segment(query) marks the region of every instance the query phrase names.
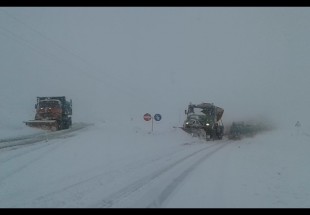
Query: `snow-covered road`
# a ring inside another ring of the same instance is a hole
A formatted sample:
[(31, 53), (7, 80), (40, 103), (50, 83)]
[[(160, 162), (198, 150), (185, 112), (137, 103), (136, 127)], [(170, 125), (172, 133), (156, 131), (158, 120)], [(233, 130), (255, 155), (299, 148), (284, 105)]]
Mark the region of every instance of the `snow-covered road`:
[[(1, 149), (0, 154), (0, 203), (0, 207), (144, 207), (164, 207), (166, 201), (172, 193), (197, 165), (228, 144), (227, 140), (205, 142), (204, 140), (194, 139), (178, 128), (174, 128), (168, 133), (151, 133), (139, 130), (126, 135), (129, 139), (121, 141), (117, 140), (117, 136), (113, 137), (113, 133), (98, 132), (99, 126), (91, 126), (80, 131), (63, 134), (56, 139), (51, 138), (34, 144), (10, 147)], [(183, 138), (178, 142), (168, 142), (170, 134)], [(156, 141), (159, 137), (161, 142)], [(101, 125), (101, 129), (106, 130)]]
[(0, 148), (12, 147), (20, 145), (30, 144), (42, 141), (43, 140), (48, 141), (49, 139), (62, 138), (69, 137), (70, 135), (74, 135), (72, 132), (79, 130), (91, 125), (92, 124), (86, 123), (74, 123), (70, 129), (57, 131), (55, 132), (46, 131), (42, 131), (38, 130), (38, 132), (31, 134), (18, 136), (16, 137), (12, 137), (8, 138), (0, 139)]
[(84, 208), (125, 208), (202, 207), (309, 207), (310, 188), (308, 180), (310, 176), (310, 170), (308, 162), (309, 137), (307, 131), (281, 130), (271, 131), (238, 141), (234, 141), (226, 139), (215, 141), (206, 141), (190, 135), (178, 128), (159, 128), (152, 132), (140, 126), (129, 124), (121, 126), (116, 123), (97, 123), (91, 126), (39, 142), (0, 149), (0, 207), (10, 207), (61, 208), (65, 207)]

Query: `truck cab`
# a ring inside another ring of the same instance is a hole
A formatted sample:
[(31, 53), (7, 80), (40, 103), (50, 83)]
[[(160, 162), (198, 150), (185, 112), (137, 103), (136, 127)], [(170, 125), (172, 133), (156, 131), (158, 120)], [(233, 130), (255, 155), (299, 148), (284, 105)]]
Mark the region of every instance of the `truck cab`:
[(187, 116), (185, 120), (183, 125), (183, 129), (192, 132), (196, 130), (203, 129), (206, 135), (207, 140), (212, 139), (222, 139), (224, 132), (224, 126), (221, 119), (224, 111), (222, 108), (216, 106), (212, 103), (202, 103), (197, 105), (189, 103), (187, 111), (185, 109), (185, 113)]

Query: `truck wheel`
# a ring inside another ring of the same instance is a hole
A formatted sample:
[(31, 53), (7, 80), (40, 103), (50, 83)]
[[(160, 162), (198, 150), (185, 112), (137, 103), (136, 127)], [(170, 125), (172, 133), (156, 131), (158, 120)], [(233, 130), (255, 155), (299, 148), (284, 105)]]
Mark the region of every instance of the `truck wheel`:
[(70, 123), (68, 119), (67, 121), (64, 121), (63, 125), (63, 129), (68, 129), (70, 124), (68, 123)]
[(216, 136), (216, 131), (212, 130), (210, 136), (211, 139), (214, 140), (215, 140), (215, 139), (217, 135)]

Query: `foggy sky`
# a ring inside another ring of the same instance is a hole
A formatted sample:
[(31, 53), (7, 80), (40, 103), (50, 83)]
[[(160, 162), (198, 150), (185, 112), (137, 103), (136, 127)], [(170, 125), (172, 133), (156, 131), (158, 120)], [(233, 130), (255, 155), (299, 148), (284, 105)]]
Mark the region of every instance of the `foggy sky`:
[(211, 7), (174, 7), (130, 7), (108, 8), (102, 7), (63, 7), (8, 8), (2, 7), (0, 11), (0, 63), (1, 67), (0, 92), (1, 103), (0, 108), (3, 121), (13, 125), (34, 117), (34, 104), (37, 96), (65, 96), (73, 100), (73, 121), (91, 121), (111, 119), (119, 120), (134, 117), (141, 118), (146, 111), (152, 114), (159, 113), (163, 114), (163, 123), (182, 124), (184, 117), (184, 110), (189, 103), (212, 102), (225, 110), (223, 117), (223, 122), (266, 115), (279, 123), (293, 123), (309, 110), (310, 100), (309, 93), (310, 67), (310, 9), (295, 7), (241, 7), (225, 7), (221, 8)]

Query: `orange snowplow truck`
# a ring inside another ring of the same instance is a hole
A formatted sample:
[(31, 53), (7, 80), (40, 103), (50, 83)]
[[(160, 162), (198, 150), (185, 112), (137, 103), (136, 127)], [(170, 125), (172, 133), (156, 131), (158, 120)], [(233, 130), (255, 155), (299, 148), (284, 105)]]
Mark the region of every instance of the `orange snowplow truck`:
[(68, 129), (72, 124), (72, 100), (67, 101), (64, 95), (59, 97), (37, 97), (37, 102), (35, 105), (36, 112), (34, 120), (25, 121), (24, 123), (28, 126), (42, 129), (55, 131), (57, 130)]

